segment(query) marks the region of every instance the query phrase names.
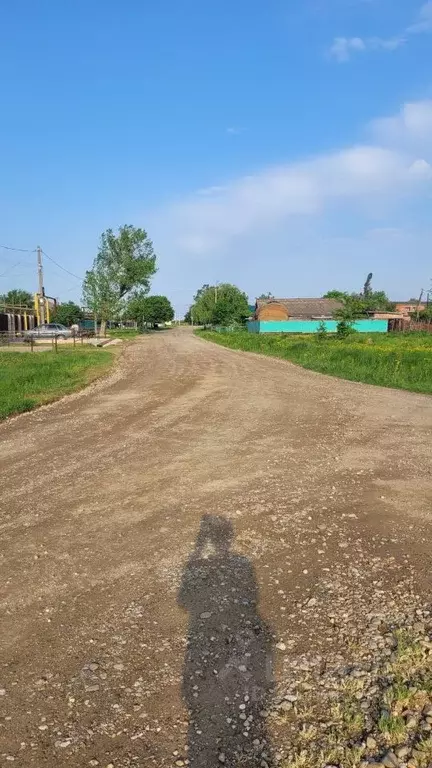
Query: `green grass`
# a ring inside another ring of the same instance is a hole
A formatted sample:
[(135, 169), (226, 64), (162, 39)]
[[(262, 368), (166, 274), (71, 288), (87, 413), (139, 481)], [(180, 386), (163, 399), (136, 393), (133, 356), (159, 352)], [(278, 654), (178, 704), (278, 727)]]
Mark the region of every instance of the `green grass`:
[(432, 394), (432, 334), (423, 333), (401, 334), (354, 334), (343, 341), (330, 336), (321, 341), (315, 336), (306, 336), (275, 334), (252, 334), (245, 331), (220, 333), (212, 331), (196, 331), (200, 337), (228, 347), (282, 358), (312, 370), (342, 378), (388, 387), (398, 388), (423, 393)]
[(59, 349), (57, 354), (51, 351), (29, 352), (0, 352), (0, 421), (11, 415), (28, 411), (42, 404), (52, 401), (81, 388), (108, 371), (114, 359), (113, 353), (107, 350), (95, 349), (71, 349)]

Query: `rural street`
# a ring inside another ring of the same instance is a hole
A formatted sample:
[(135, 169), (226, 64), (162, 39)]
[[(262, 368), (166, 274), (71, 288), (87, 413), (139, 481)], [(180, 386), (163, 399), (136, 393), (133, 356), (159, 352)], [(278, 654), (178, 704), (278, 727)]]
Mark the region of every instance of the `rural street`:
[[(0, 427), (1, 509), (0, 765), (47, 767), (128, 766), (218, 765), (223, 761), (219, 716), (230, 712), (231, 699), (253, 688), (254, 720), (237, 739), (268, 740), (283, 750), (284, 728), (272, 721), (265, 735), (255, 713), (270, 705), (270, 685), (281, 691), (301, 656), (327, 658), (348, 653), (347, 637), (365, 632), (368, 610), (381, 610), (391, 617), (430, 600), (432, 511), (431, 476), (432, 400), (426, 396), (356, 384), (316, 374), (278, 360), (228, 350), (196, 338), (185, 328), (143, 337), (126, 348), (113, 376), (68, 399), (9, 421)], [(219, 702), (219, 680), (235, 663)]]

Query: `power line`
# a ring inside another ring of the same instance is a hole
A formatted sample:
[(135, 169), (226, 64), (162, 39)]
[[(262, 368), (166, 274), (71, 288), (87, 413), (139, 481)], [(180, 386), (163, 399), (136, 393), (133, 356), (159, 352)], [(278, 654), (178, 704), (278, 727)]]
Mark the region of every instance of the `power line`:
[(21, 262), (16, 262), (14, 265), (5, 270), (0, 276), (1, 277), (5, 276), (8, 272), (12, 271), (15, 267), (19, 266)]
[(71, 276), (77, 279), (82, 283), (85, 279), (73, 273), (67, 269), (57, 262), (44, 251), (42, 249), (42, 252), (46, 258), (47, 258), (59, 268)]
[(65, 293), (69, 293), (78, 289), (81, 282), (82, 282), (80, 279), (80, 283), (73, 286), (72, 287), (65, 290)]
[(0, 245), (0, 248), (2, 248), (7, 250), (21, 252), (30, 253), (34, 252), (35, 249), (31, 250), (32, 249), (24, 249), (6, 246), (7, 245)]

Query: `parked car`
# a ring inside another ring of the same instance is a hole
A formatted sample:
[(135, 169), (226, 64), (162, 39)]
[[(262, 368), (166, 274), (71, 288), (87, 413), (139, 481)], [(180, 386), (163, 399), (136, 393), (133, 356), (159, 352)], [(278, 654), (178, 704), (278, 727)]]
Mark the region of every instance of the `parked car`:
[(57, 323), (49, 323), (38, 326), (31, 330), (26, 331), (23, 335), (25, 341), (30, 341), (31, 337), (35, 340), (40, 339), (53, 339), (51, 338), (63, 339), (72, 338), (72, 331), (65, 326)]

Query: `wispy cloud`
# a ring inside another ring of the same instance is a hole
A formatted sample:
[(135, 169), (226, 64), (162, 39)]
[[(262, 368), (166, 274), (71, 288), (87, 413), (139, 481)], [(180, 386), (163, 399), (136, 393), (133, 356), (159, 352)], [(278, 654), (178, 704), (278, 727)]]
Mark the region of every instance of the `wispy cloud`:
[(227, 187), (218, 185), (215, 185), (208, 187), (198, 190), (197, 195), (206, 196), (213, 196), (222, 193), (226, 191)]
[(420, 9), (414, 22), (407, 27), (400, 35), (388, 38), (376, 37), (360, 38), (362, 37), (336, 37), (332, 45), (329, 50), (329, 55), (340, 63), (347, 62), (353, 54), (360, 53), (364, 53), (368, 51), (393, 51), (399, 48), (408, 42), (409, 38), (415, 35), (432, 32), (432, 0), (428, 0)]
[(432, 99), (405, 103), (398, 115), (373, 121), (369, 127), (374, 140), (391, 147), (397, 147), (406, 151), (417, 151), (426, 152), (427, 155), (432, 154)]
[(353, 53), (362, 53), (368, 50), (386, 50), (390, 51), (395, 50), (406, 43), (406, 38), (400, 37), (385, 39), (377, 37), (364, 39), (357, 37), (349, 38), (339, 37), (334, 40), (329, 52), (331, 56), (341, 63), (348, 61)]
[[(175, 237), (176, 248), (195, 257), (205, 257), (254, 232), (269, 232), (283, 222), (322, 216), (327, 212), (352, 210), (369, 211), (373, 218), (381, 205), (387, 208), (407, 197), (420, 194), (426, 184), (430, 190), (432, 179), (432, 142), (427, 146), (418, 139), (431, 135), (432, 115), (432, 100), (404, 106), (399, 115), (374, 122), (370, 129), (375, 140), (368, 144), (347, 148), (303, 162), (269, 167), (256, 174), (241, 177), (223, 186), (212, 187), (170, 207), (163, 212), (164, 226)], [(423, 154), (415, 150), (417, 144)]]
[(243, 131), (243, 129), (238, 127), (233, 126), (226, 128), (226, 133), (229, 135), (240, 135)]
[(362, 38), (356, 37), (351, 38), (341, 37), (336, 37), (329, 51), (330, 55), (340, 62), (345, 62), (349, 60), (353, 52), (362, 52), (366, 50), (366, 43)]
[(428, 277), (432, 236), (429, 213), (432, 188), (432, 100), (406, 103), (397, 114), (377, 120), (367, 126), (368, 142), (313, 156), (309, 160), (268, 166), (249, 175), (215, 179), (215, 185), (146, 213), (145, 222), (151, 231), (157, 251), (161, 254), (161, 268), (156, 280), (160, 292), (172, 292), (178, 311), (183, 313), (199, 284), (224, 279), (236, 283), (253, 296), (269, 288), (287, 295), (321, 295), (335, 283), (353, 290), (364, 282), (364, 274), (371, 270), (394, 298), (415, 290)]
[(418, 17), (415, 23), (410, 26), (407, 30), (407, 34), (419, 34), (432, 31), (432, 0), (428, 0), (422, 7), (419, 12)]

